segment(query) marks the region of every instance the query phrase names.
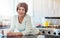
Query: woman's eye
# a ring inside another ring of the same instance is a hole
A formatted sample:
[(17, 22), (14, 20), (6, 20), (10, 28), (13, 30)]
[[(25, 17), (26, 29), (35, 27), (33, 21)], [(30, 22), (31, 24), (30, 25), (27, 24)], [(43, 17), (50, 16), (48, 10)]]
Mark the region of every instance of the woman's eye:
[(17, 9), (20, 10), (22, 9)]
[(25, 9), (21, 9), (24, 11), (25, 11)]
[(17, 9), (20, 10), (25, 11), (25, 9)]

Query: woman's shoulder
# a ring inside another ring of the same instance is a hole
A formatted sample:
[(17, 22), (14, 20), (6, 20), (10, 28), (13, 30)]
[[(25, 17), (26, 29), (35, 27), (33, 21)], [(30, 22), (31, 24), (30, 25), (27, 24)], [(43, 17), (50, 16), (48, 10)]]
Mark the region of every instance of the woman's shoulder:
[(17, 19), (18, 15), (13, 15), (12, 18), (13, 20)]
[(18, 16), (19, 15), (14, 15), (13, 18), (17, 18)]
[(31, 17), (27, 14), (25, 17), (26, 20), (31, 20)]
[(27, 14), (24, 16), (27, 18), (32, 18)]

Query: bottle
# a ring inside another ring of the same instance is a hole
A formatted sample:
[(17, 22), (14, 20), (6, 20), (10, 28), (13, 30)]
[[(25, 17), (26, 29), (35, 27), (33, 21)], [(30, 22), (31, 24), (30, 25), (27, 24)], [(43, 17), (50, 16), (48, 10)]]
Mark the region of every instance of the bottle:
[(46, 21), (42, 24), (46, 27), (50, 26), (49, 25), (49, 22), (47, 21)]

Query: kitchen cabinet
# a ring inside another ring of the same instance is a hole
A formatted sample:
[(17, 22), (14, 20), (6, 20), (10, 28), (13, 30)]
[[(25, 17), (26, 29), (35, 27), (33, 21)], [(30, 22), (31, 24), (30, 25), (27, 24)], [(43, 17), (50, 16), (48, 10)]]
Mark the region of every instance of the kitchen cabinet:
[(57, 17), (55, 16), (60, 16), (59, 13), (60, 15), (60, 10), (59, 12), (60, 8), (60, 0), (34, 0), (33, 3), (33, 10), (35, 18), (36, 17), (40, 17), (38, 18), (43, 17), (50, 16), (51, 17), (52, 16)]
[(60, 17), (60, 0), (33, 0), (33, 12), (34, 18), (33, 16), (34, 20), (34, 23), (35, 25), (41, 23), (39, 24), (43, 23), (41, 22), (45, 20), (42, 18), (49, 17)]

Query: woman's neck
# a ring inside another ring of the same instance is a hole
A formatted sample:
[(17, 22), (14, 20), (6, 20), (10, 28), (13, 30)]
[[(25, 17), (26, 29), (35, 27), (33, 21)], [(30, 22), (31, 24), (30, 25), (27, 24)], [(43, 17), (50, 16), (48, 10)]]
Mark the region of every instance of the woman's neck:
[(19, 23), (22, 23), (24, 19), (24, 16), (18, 16), (18, 19)]

